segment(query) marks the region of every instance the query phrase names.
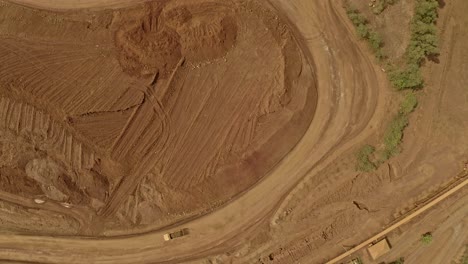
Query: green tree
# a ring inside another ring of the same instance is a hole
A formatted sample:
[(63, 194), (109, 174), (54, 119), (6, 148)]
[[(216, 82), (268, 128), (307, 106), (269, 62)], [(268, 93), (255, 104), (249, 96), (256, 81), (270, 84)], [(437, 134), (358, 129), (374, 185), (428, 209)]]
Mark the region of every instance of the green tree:
[(398, 1), (396, 0), (378, 0), (374, 7), (373, 6), (372, 12), (377, 15), (382, 13), (389, 5), (392, 5), (396, 3)]
[(380, 14), (386, 9), (387, 5), (386, 1), (384, 0), (379, 0), (375, 5), (372, 10), (373, 13), (377, 15)]
[(347, 13), (349, 18), (356, 28), (356, 31), (359, 37), (367, 40), (374, 53), (376, 58), (380, 59), (384, 58), (384, 54), (381, 48), (383, 44), (382, 38), (378, 34), (378, 33), (374, 31), (368, 26), (368, 22), (366, 18), (361, 14), (360, 14), (358, 10), (350, 7), (347, 7)]
[(347, 12), (348, 16), (354, 25), (357, 26), (364, 24), (367, 24), (367, 19), (361, 14), (360, 14), (358, 10), (352, 8), (348, 8)]
[(404, 258), (400, 257), (402, 258), (400, 258), (397, 260), (391, 262), (388, 264), (403, 264), (404, 262)]
[(375, 53), (377, 51), (382, 47), (383, 43), (382, 39), (378, 33), (374, 32), (373, 32), (369, 34), (369, 42), (371, 46)]
[(399, 146), (403, 138), (403, 133), (404, 129), (408, 126), (408, 119), (406, 115), (399, 113), (391, 122), (384, 135), (384, 148), (383, 155), (384, 161), (396, 155), (400, 152)]
[(373, 171), (377, 168), (376, 164), (372, 162), (370, 158), (371, 156), (375, 151), (375, 147), (374, 147), (370, 145), (365, 145), (358, 151), (357, 156), (357, 163), (356, 168), (358, 171), (367, 172)]
[(433, 237), (431, 233), (430, 232), (423, 234), (421, 237), (421, 243), (424, 245), (430, 245), (432, 243)]
[(436, 28), (434, 24), (426, 24), (419, 21), (415, 21), (412, 25), (412, 36), (409, 44), (407, 50), (407, 56), (409, 64), (420, 64), (421, 62), (426, 56), (437, 55), (439, 54), (437, 33)]
[(401, 69), (395, 70), (390, 72), (389, 77), (394, 87), (400, 90), (407, 89), (418, 89), (423, 87), (423, 79), (421, 75), (420, 69), (422, 61), (427, 57), (439, 55), (438, 41), (436, 25), (435, 25), (438, 15), (437, 11), (438, 5), (437, 0), (417, 0), (415, 11), (411, 25), (411, 38), (406, 50), (406, 66)]
[(422, 87), (424, 82), (423, 83), (423, 78), (420, 71), (420, 66), (416, 64), (410, 64), (405, 68), (391, 71), (389, 75), (390, 80), (394, 87), (395, 87), (399, 90), (410, 89), (418, 89)]
[(418, 104), (418, 100), (414, 92), (409, 92), (404, 98), (400, 105), (400, 111), (398, 111), (402, 114), (407, 115), (414, 111)]
[(366, 39), (368, 38), (370, 33), (369, 34), (369, 29), (366, 24), (361, 24), (356, 27), (356, 29), (358, 34), (361, 38)]
[(438, 15), (437, 13), (437, 9), (439, 5), (437, 0), (418, 0), (416, 4), (415, 15), (415, 19), (419, 21), (421, 21), (428, 24), (433, 23), (437, 20)]

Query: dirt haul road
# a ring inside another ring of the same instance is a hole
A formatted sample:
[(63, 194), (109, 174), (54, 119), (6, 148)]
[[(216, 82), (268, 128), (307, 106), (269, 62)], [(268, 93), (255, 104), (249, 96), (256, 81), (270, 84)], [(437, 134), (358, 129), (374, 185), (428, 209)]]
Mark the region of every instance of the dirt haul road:
[(412, 212), (396, 223), (395, 223), (383, 230), (379, 233), (356, 246), (326, 263), (327, 264), (332, 264), (337, 263), (342, 260), (358, 251), (363, 248), (383, 238), (388, 234), (403, 225), (406, 224), (415, 218), (444, 200), (450, 196), (456, 193), (466, 186), (468, 185), (468, 178), (466, 178), (467, 173), (465, 172), (460, 173), (459, 177), (463, 177), (464, 180), (459, 183), (452, 188), (441, 194), (426, 204), (422, 206), (413, 212)]
[[(318, 91), (318, 102), (314, 119), (304, 136), (293, 150), (263, 179), (240, 196), (212, 213), (192, 220), (179, 227), (190, 228), (190, 236), (167, 242), (163, 241), (163, 234), (178, 228), (112, 238), (93, 238), (14, 235), (0, 235), (0, 259), (46, 263), (177, 263), (196, 259), (222, 252), (239, 245), (240, 241), (254, 231), (256, 226), (270, 220), (277, 209), (292, 190), (306, 177), (315, 173), (330, 164), (352, 146), (366, 139), (382, 116), (386, 81), (385, 76), (356, 42), (353, 32), (340, 7), (342, 1), (287, 1), (271, 0), (271, 4), (282, 18), (289, 20), (297, 41), (311, 67), (303, 70), (315, 77)], [(135, 2), (131, 1), (77, 1), (77, 5), (61, 1), (18, 1), (12, 1), (45, 9), (92, 8), (112, 7), (116, 4), (125, 5)]]

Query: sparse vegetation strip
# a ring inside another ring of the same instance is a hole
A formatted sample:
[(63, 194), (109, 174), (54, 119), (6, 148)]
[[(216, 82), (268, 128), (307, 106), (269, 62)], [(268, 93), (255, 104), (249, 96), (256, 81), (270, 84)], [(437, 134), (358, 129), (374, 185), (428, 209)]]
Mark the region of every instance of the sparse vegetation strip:
[(438, 9), (438, 0), (417, 0), (416, 3), (414, 15), (411, 24), (411, 38), (405, 54), (406, 62), (403, 68), (392, 70), (389, 75), (391, 83), (399, 90), (410, 89), (419, 89), (423, 87), (424, 83), (420, 70), (423, 61), (427, 58), (433, 58), (439, 54), (436, 23), (438, 16), (437, 7)]
[(381, 14), (388, 6), (393, 5), (399, 0), (373, 0), (373, 3), (371, 4), (372, 10), (373, 13), (377, 15)]
[[(414, 15), (411, 22), (411, 34), (410, 41), (405, 52), (403, 65), (398, 66), (392, 65), (387, 61), (387, 71), (389, 79), (392, 85), (398, 90), (416, 90), (423, 88), (424, 82), (421, 71), (421, 66), (426, 59), (433, 59), (439, 54), (436, 24), (438, 16), (437, 8), (439, 4), (437, 0), (416, 0)], [(379, 150), (372, 146), (368, 145), (363, 146), (357, 153), (357, 170), (367, 172), (375, 170), (383, 162), (396, 155), (401, 151), (400, 147), (404, 134), (404, 130), (409, 124), (409, 115), (414, 111), (418, 104), (418, 101), (414, 91), (411, 91), (405, 95), (397, 113), (390, 123), (384, 134), (383, 143), (383, 147)], [(381, 61), (386, 59), (382, 50), (384, 44), (382, 39), (376, 31), (370, 27), (368, 19), (355, 8), (346, 2), (347, 15), (356, 28), (357, 35), (368, 42), (377, 59)], [(395, 4), (397, 0), (377, 0), (372, 6), (374, 14), (379, 14), (383, 12), (387, 6)]]
[(369, 45), (376, 57), (380, 60), (384, 58), (384, 55), (382, 51), (383, 43), (381, 36), (373, 29), (369, 25), (368, 21), (357, 9), (353, 8), (348, 5), (347, 10), (347, 14), (350, 19), (355, 27), (358, 35), (363, 39), (367, 41)]

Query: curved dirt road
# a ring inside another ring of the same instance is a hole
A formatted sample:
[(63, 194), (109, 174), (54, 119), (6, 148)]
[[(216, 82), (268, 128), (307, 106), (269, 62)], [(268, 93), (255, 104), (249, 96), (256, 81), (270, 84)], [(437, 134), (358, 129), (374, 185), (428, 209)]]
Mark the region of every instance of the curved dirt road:
[[(296, 186), (306, 177), (315, 173), (331, 163), (345, 151), (354, 145), (362, 141), (370, 134), (383, 113), (382, 105), (386, 81), (379, 68), (372, 63), (372, 59), (363, 52), (357, 43), (350, 25), (340, 12), (340, 1), (290, 1), (270, 0), (281, 15), (297, 26), (296, 37), (308, 58), (310, 64), (315, 66), (315, 73), (318, 84), (319, 100), (315, 118), (304, 137), (293, 151), (263, 180), (242, 196), (214, 212), (184, 224), (181, 228), (188, 228), (192, 231), (187, 237), (167, 242), (163, 241), (163, 234), (170, 230), (166, 230), (139, 235), (102, 239), (75, 238), (38, 236), (0, 235), (0, 260), (29, 261), (44, 263), (179, 263), (223, 252), (239, 245), (244, 237), (254, 232), (257, 225), (270, 220), (281, 203)], [(66, 4), (62, 1), (47, 1), (15, 0), (15, 2), (42, 8), (62, 9), (69, 8), (94, 8), (119, 6), (136, 2), (132, 1), (78, 1), (73, 4)]]

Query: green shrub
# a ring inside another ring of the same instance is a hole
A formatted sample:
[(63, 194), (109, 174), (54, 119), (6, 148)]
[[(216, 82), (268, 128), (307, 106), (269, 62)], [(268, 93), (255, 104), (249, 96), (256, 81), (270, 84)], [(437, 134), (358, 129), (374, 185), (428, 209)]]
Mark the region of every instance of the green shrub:
[(367, 19), (361, 14), (360, 14), (358, 10), (352, 8), (348, 8), (347, 12), (348, 16), (354, 25), (357, 26), (364, 24), (367, 24)]
[(374, 52), (376, 53), (374, 54), (375, 56), (378, 60), (382, 60), (382, 59), (386, 58), (386, 56), (382, 50), (383, 49), (380, 49)]
[[(423, 87), (424, 83), (420, 68), (424, 59), (439, 54), (437, 32), (436, 26), (438, 2), (437, 0), (416, 0), (415, 12), (411, 24), (411, 37), (405, 53), (406, 62), (404, 66), (396, 69), (392, 65), (386, 67), (389, 79), (393, 86), (400, 90), (411, 89), (415, 90)], [(384, 145), (383, 149), (379, 154), (383, 158), (373, 162), (370, 157), (375, 153), (375, 148), (368, 145), (364, 146), (357, 154), (357, 169), (361, 171), (370, 171), (374, 170), (384, 161), (396, 155), (400, 152), (400, 147), (404, 134), (404, 130), (408, 125), (408, 116), (417, 107), (418, 103), (417, 97), (412, 91), (406, 94), (400, 105), (399, 112), (390, 123), (384, 134)], [(381, 59), (385, 57), (382, 51), (383, 42), (381, 37), (368, 26), (368, 20), (355, 9), (348, 9), (348, 15), (355, 26), (358, 34), (362, 38), (367, 39), (369, 44), (377, 58)], [(373, 10), (374, 13), (379, 14), (389, 5), (395, 4), (398, 0), (378, 0)]]
[(356, 169), (359, 171), (365, 172), (369, 172), (374, 170), (377, 168), (376, 164), (375, 164), (371, 161), (370, 156), (375, 152), (375, 148), (373, 146), (369, 145), (365, 145), (358, 151), (357, 156), (357, 164)]
[(369, 34), (369, 39), (371, 46), (374, 50), (374, 51), (380, 49), (382, 47), (383, 43), (382, 38), (375, 32), (373, 32)]
[(404, 115), (407, 115), (414, 111), (418, 104), (418, 100), (414, 92), (409, 92), (404, 98), (400, 105), (400, 109), (399, 112)]
[(412, 23), (412, 36), (406, 51), (409, 64), (420, 64), (426, 56), (437, 55), (439, 54), (437, 33), (436, 28), (434, 24), (425, 24), (420, 21), (416, 21)]
[(468, 264), (468, 244), (467, 246), (466, 244), (465, 249), (466, 247), (465, 252), (460, 261), (461, 264)]
[(437, 9), (439, 5), (437, 0), (418, 0), (416, 3), (414, 19), (417, 21), (420, 21), (427, 24), (435, 23), (437, 19), (438, 16)]
[(348, 7), (347, 12), (349, 18), (356, 28), (356, 31), (359, 37), (367, 40), (377, 59), (381, 59), (385, 57), (382, 51), (383, 42), (382, 39), (378, 33), (369, 28), (367, 19), (354, 8)]
[(420, 70), (422, 61), (427, 57), (437, 55), (439, 54), (437, 31), (435, 24), (438, 16), (437, 12), (438, 4), (437, 0), (417, 0), (414, 14), (411, 25), (411, 37), (406, 50), (406, 66), (400, 69), (390, 72), (389, 77), (393, 86), (400, 90), (407, 89), (419, 89), (423, 87), (423, 79)]
[(424, 83), (423, 78), (420, 71), (420, 66), (416, 64), (411, 64), (402, 69), (393, 70), (389, 72), (389, 77), (392, 84), (395, 87), (399, 90), (410, 89), (417, 89), (422, 88)]
[(353, 259), (352, 259), (350, 263), (357, 264), (363, 264), (363, 262), (360, 257), (358, 257)]
[(409, 92), (404, 98), (400, 105), (399, 113), (395, 117), (391, 122), (384, 135), (384, 149), (382, 153), (382, 159), (387, 160), (392, 157), (396, 155), (400, 152), (400, 146), (402, 139), (404, 135), (404, 130), (408, 125), (408, 115), (416, 109), (418, 102), (417, 98), (414, 92)]
[(356, 27), (356, 29), (358, 34), (361, 38), (366, 39), (369, 37), (370, 31), (369, 33), (369, 29), (366, 24), (361, 24)]
[(396, 0), (378, 0), (374, 7), (373, 6), (372, 12), (377, 15), (382, 13), (389, 5), (392, 5), (396, 3), (398, 1)]
[(435, 24), (438, 16), (437, 12), (438, 4), (437, 0), (418, 0), (416, 3), (415, 13), (411, 25), (411, 37), (410, 42), (407, 48), (407, 58), (409, 64), (416, 64), (420, 65), (421, 62), (426, 56), (439, 55), (437, 31)]
[(385, 56), (382, 50), (383, 42), (382, 38), (380, 36), (377, 32), (373, 31), (372, 30), (369, 34), (368, 38), (368, 42), (371, 48), (374, 53), (375, 57), (380, 60), (381, 58), (382, 60)]
[(387, 7), (386, 2), (385, 0), (379, 0), (375, 5), (372, 10), (373, 13), (377, 15), (382, 13), (386, 8)]
[(383, 159), (386, 160), (396, 155), (400, 152), (399, 146), (402, 140), (403, 136), (403, 130), (407, 127), (408, 123), (408, 119), (406, 115), (399, 113), (391, 122), (384, 135), (384, 142)]
[(433, 238), (431, 233), (430, 232), (423, 234), (421, 237), (421, 243), (424, 245), (428, 245), (432, 243)]
[(404, 262), (404, 258), (399, 258), (399, 259), (391, 262), (388, 264), (403, 264)]

